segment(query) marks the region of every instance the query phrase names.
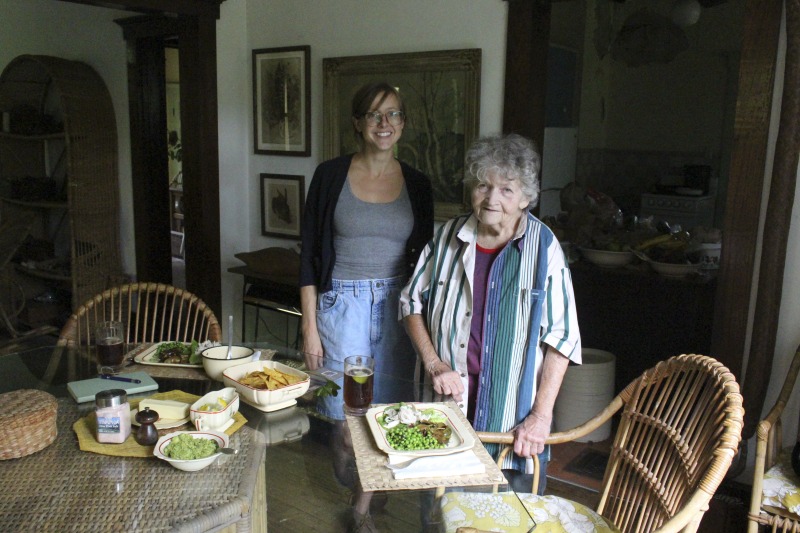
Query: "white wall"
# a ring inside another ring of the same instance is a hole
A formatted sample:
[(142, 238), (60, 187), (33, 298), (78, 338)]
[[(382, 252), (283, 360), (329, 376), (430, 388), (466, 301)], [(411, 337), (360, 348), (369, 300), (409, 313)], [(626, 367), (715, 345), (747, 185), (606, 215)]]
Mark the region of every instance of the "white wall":
[[(308, 188), (315, 168), (322, 161), (322, 58), (331, 57), (470, 48), (482, 48), (482, 71), (480, 125), (481, 133), (497, 132), (501, 129), (505, 57), (505, 36), (507, 4), (504, 0), (405, 0), (401, 2), (386, 0), (337, 0), (331, 3), (312, 0), (227, 0), (221, 5), (222, 15), (218, 23), (221, 210), (222, 235), (223, 308), (240, 317), (241, 278), (227, 273), (228, 267), (242, 264), (232, 256), (237, 251), (255, 250), (271, 246), (293, 247), (296, 241), (261, 236), (260, 224), (260, 173), (303, 175)], [(311, 47), (311, 157), (259, 155), (253, 153), (253, 138), (251, 50), (255, 49), (307, 45)], [(243, 205), (250, 211), (243, 217)]]

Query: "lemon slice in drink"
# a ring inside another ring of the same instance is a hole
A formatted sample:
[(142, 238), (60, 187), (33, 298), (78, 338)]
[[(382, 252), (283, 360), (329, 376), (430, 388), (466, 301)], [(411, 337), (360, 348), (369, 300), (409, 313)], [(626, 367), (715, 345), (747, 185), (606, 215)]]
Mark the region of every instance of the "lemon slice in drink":
[(362, 384), (366, 383), (369, 376), (361, 375), (354, 375), (351, 377), (355, 380), (354, 381), (360, 384)]

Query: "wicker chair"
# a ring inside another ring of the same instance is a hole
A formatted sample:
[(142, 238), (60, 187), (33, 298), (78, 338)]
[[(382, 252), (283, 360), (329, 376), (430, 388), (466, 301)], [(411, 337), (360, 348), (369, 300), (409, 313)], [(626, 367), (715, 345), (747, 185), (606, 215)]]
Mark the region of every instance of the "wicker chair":
[(91, 344), (95, 323), (107, 320), (118, 320), (124, 323), (128, 343), (149, 343), (170, 340), (188, 342), (192, 340), (205, 341), (222, 341), (221, 328), (213, 311), (197, 296), (185, 290), (161, 283), (131, 283), (106, 290), (80, 305), (62, 328), (57, 345), (62, 346), (78, 346)]
[(768, 472), (777, 474), (777, 468), (789, 472), (791, 468), (788, 454), (780, 454), (783, 448), (782, 441), (782, 414), (795, 385), (800, 367), (800, 345), (796, 351), (777, 400), (764, 419), (758, 422), (754, 474), (748, 518), (748, 533), (756, 533), (761, 525), (767, 525), (774, 531), (791, 532), (796, 533), (800, 532), (800, 516), (789, 511), (785, 508), (777, 507), (764, 501), (764, 479)]
[[(722, 364), (711, 358), (699, 355), (680, 355), (661, 362), (628, 385), (602, 412), (577, 428), (549, 435), (548, 442), (554, 444), (568, 442), (592, 432), (621, 410), (620, 420), (605, 473), (596, 511), (605, 523), (595, 523), (596, 530), (610, 529), (625, 532), (653, 532), (696, 531), (712, 497), (725, 475), (737, 451), (743, 423), (742, 399), (736, 379)], [(559, 521), (561, 516), (582, 514), (584, 520), (591, 520), (574, 502), (553, 496), (535, 496), (537, 476), (535, 474), (532, 494), (520, 495), (526, 508), (536, 507), (536, 518), (542, 523), (547, 513), (550, 521)], [(441, 500), (443, 519), (448, 523), (448, 516), (464, 516), (464, 510), (453, 512), (452, 501), (459, 498), (459, 493), (447, 493)], [(513, 434), (479, 434), (480, 439), (513, 446)], [(449, 527), (447, 531), (479, 531), (485, 527), (473, 524), (481, 529)], [(517, 499), (512, 495), (488, 494), (484, 497)], [(545, 507), (555, 503), (559, 510), (548, 514)]]

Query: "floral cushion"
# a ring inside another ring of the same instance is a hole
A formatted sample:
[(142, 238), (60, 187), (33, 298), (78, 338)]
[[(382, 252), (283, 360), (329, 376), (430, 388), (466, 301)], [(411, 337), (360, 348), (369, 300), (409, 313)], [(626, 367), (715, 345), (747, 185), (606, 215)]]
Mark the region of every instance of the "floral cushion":
[(531, 494), (500, 493), (496, 494), (461, 492), (448, 492), (442, 497), (440, 506), (446, 533), (453, 533), (460, 527), (473, 527), (480, 530), (502, 532), (528, 532), (536, 524), (535, 533), (577, 533), (582, 532), (615, 533), (619, 530), (587, 506), (555, 496), (539, 496)]
[(800, 515), (800, 478), (794, 472), (791, 466), (791, 448), (787, 448), (780, 453), (774, 466), (765, 473), (763, 483), (762, 506), (787, 511), (795, 515)]

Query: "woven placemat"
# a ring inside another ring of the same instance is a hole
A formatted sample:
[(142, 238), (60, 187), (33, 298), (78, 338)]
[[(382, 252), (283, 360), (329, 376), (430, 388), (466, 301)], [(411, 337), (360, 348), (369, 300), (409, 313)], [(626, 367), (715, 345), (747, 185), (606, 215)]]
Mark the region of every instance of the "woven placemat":
[(395, 480), (390, 469), (386, 468), (387, 455), (378, 449), (365, 417), (347, 416), (347, 424), (350, 432), (355, 455), (358, 474), (364, 491), (408, 490), (429, 489), (441, 487), (451, 487), (489, 485), (506, 482), (503, 474), (493, 459), (485, 449), (458, 406), (452, 402), (444, 402), (448, 407), (460, 417), (475, 439), (473, 451), (487, 469), (483, 474), (460, 475), (443, 477)]
[[(153, 446), (143, 446), (137, 443), (132, 434), (124, 443), (114, 444), (98, 443), (95, 437), (95, 423), (94, 414), (92, 413), (74, 422), (73, 428), (78, 438), (80, 450), (105, 455), (125, 457), (153, 457)], [(191, 404), (198, 400), (199, 396), (176, 390), (165, 392), (153, 394), (150, 398), (185, 402)], [(234, 416), (234, 424), (224, 432), (230, 436), (246, 424), (247, 419), (238, 411)], [(194, 428), (188, 423), (181, 426), (167, 429), (159, 430), (159, 437), (172, 432), (182, 430), (193, 430)], [(143, 398), (129, 400), (131, 408), (135, 408)]]

